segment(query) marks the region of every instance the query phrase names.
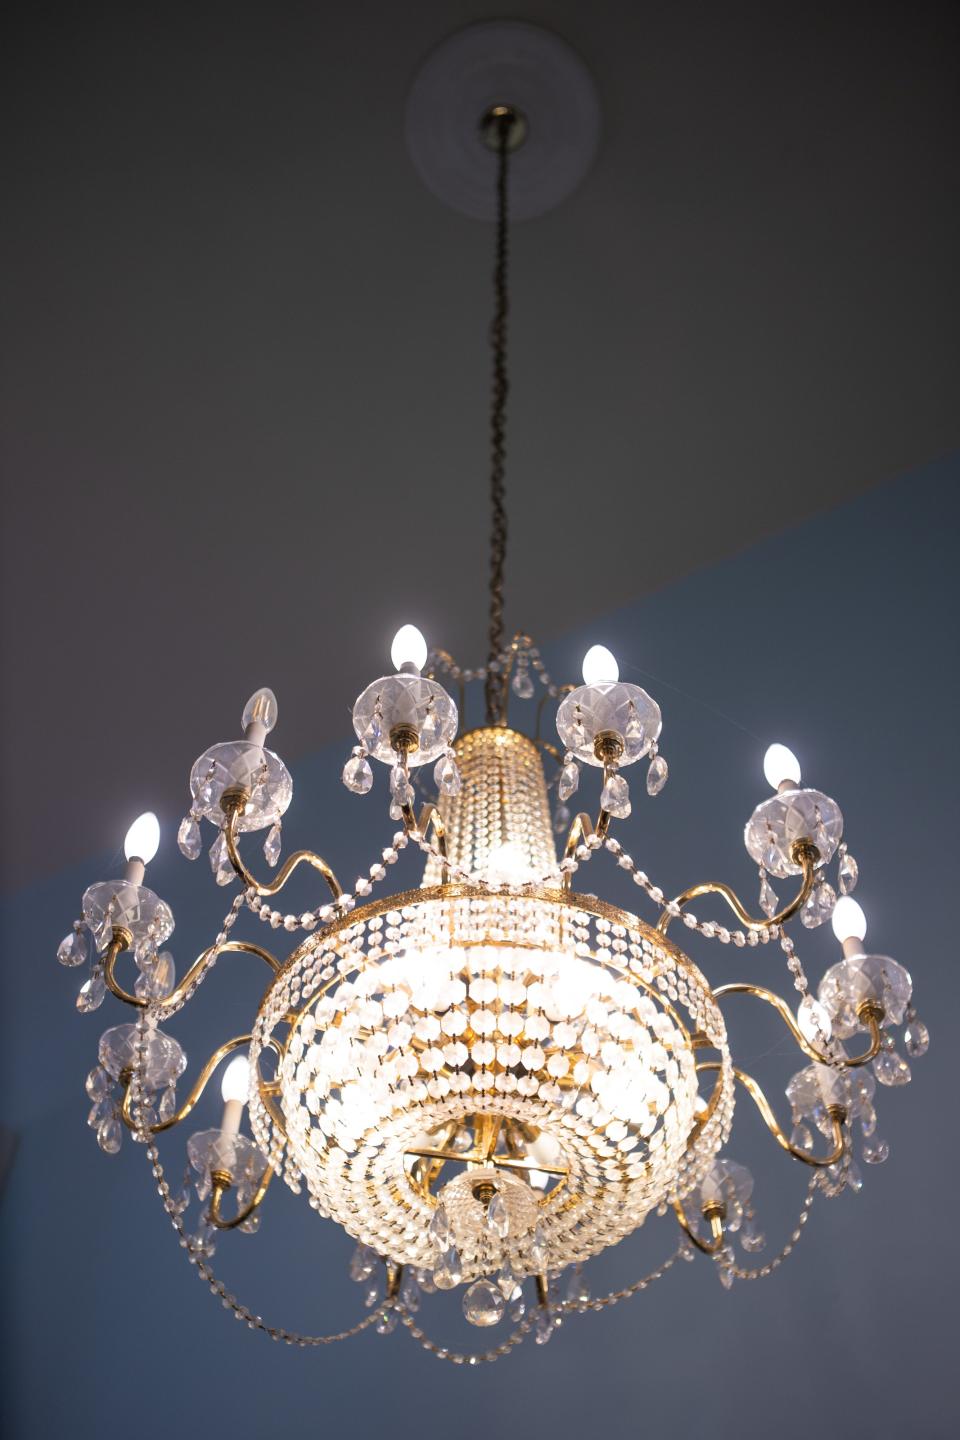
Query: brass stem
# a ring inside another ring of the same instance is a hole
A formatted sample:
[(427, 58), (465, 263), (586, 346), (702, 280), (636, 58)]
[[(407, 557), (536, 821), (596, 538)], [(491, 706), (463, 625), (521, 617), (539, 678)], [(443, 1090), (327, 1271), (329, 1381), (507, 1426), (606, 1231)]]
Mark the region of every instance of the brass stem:
[(275, 974), (280, 970), (280, 963), (269, 951), (251, 942), (229, 940), (207, 948), (184, 975), (178, 985), (166, 996), (159, 1000), (142, 999), (124, 989), (115, 978), (115, 967), (119, 954), (128, 948), (128, 943), (119, 942), (115, 931), (114, 939), (105, 954), (103, 968), (104, 980), (111, 993), (125, 1003), (140, 1008), (151, 1004), (161, 1010), (177, 1007), (185, 998), (195, 979), (203, 970), (212, 956), (227, 952), (252, 953), (264, 961)]
[[(695, 898), (708, 894), (719, 894), (742, 923), (752, 929), (772, 929), (782, 924), (800, 909), (812, 891), (816, 876), (816, 865), (819, 858), (819, 850), (806, 842), (797, 842), (795, 849), (795, 862), (800, 864), (802, 872), (802, 884), (798, 895), (773, 917), (761, 919), (751, 916), (733, 890), (722, 882), (705, 882), (689, 888), (676, 897), (675, 904), (682, 908)], [(665, 909), (658, 922), (657, 929), (665, 935), (674, 917)]]
[(749, 994), (771, 1006), (780, 1015), (799, 1047), (807, 1057), (819, 1063), (831, 1065), (839, 1064), (846, 1068), (855, 1068), (865, 1065), (879, 1053), (882, 1041), (880, 1025), (884, 1012), (882, 1006), (875, 1011), (868, 1002), (859, 1009), (858, 1014), (867, 1024), (871, 1037), (868, 1049), (861, 1055), (854, 1057), (835, 1058), (822, 1053), (803, 1035), (789, 1006), (780, 996), (765, 988), (744, 982), (734, 982), (713, 989), (713, 997), (718, 1000), (730, 994)]
[(236, 836), (237, 818), (243, 807), (239, 796), (230, 796), (230, 792), (225, 792), (221, 802), (226, 818), (223, 832), (228, 856), (235, 871), (247, 887), (255, 889), (260, 896), (273, 896), (281, 890), (295, 869), (302, 864), (308, 864), (320, 872), (327, 884), (334, 899), (338, 899), (343, 892), (332, 869), (323, 858), (310, 851), (298, 851), (288, 858), (274, 879), (267, 883), (261, 883), (249, 872), (238, 852)]
[(724, 1223), (726, 1212), (724, 1205), (711, 1205), (704, 1209), (703, 1213), (710, 1226), (712, 1238), (709, 1242), (702, 1240), (695, 1232), (690, 1225), (682, 1204), (678, 1199), (673, 1204), (674, 1211), (681, 1227), (689, 1239), (698, 1250), (707, 1255), (717, 1255), (724, 1243)]
[(132, 1074), (124, 1080), (124, 1093), (121, 1109), (121, 1117), (130, 1130), (144, 1128), (151, 1134), (157, 1134), (172, 1128), (189, 1116), (202, 1095), (212, 1075), (222, 1060), (233, 1051), (250, 1046), (252, 1035), (241, 1035), (225, 1042), (210, 1056), (200, 1072), (186, 1100), (173, 1116), (152, 1126), (140, 1127), (131, 1110), (131, 1088)]
[(211, 1200), (208, 1216), (209, 1221), (216, 1229), (227, 1230), (239, 1227), (253, 1215), (261, 1203), (269, 1187), (274, 1172), (268, 1164), (262, 1175), (255, 1192), (249, 1203), (229, 1219), (224, 1218), (221, 1211), (223, 1197), (232, 1185), (232, 1179), (227, 1172), (217, 1171), (211, 1172), (212, 1187)]
[[(846, 1117), (842, 1107), (828, 1107), (828, 1113), (832, 1122), (834, 1149), (825, 1157), (813, 1156), (793, 1146), (789, 1139), (781, 1128), (761, 1086), (750, 1076), (734, 1066), (733, 1071), (735, 1079), (740, 1082), (752, 1098), (769, 1130), (782, 1148), (794, 1158), (811, 1167), (822, 1168), (838, 1163), (844, 1153), (843, 1121)], [(721, 1070), (721, 1061), (700, 1062), (696, 1067), (698, 1073)]]

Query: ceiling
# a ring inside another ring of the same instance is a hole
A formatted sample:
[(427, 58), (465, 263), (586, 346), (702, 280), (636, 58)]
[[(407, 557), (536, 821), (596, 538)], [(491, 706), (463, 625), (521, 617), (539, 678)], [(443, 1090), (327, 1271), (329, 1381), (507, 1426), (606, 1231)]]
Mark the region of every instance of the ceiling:
[[(8, 886), (118, 841), (130, 816), (148, 805), (175, 820), (190, 761), (207, 743), (235, 735), (246, 695), (264, 682), (278, 691), (286, 759), (346, 732), (351, 699), (382, 663), (398, 620), (415, 619), (431, 638), (476, 662), (483, 653), (491, 228), (444, 209), (419, 183), (403, 147), (403, 104), (417, 64), (442, 37), (499, 5), (356, 3), (346, 6), (20, 6), (4, 50), (3, 322), (5, 875)], [(604, 127), (595, 168), (570, 201), (514, 233), (508, 620), (546, 637), (705, 565), (958, 445), (955, 5), (914, 3), (859, 6), (516, 4), (510, 14), (557, 30), (583, 55), (599, 85)], [(757, 594), (757, 628), (775, 634), (778, 605), (829, 604), (832, 578), (812, 566), (775, 596)]]

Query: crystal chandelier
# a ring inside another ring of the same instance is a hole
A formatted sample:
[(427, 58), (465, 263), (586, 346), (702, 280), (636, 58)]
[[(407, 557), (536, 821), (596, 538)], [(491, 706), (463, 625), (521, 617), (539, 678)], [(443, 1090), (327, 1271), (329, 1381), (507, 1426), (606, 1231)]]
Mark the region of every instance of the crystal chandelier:
[[(870, 1165), (886, 1160), (890, 1147), (876, 1133), (875, 1088), (910, 1081), (893, 1029), (911, 1058), (927, 1050), (928, 1033), (911, 1008), (911, 976), (893, 959), (864, 952), (865, 916), (851, 895), (859, 875), (835, 800), (802, 784), (797, 759), (781, 744), (769, 748), (763, 768), (773, 791), (747, 820), (743, 841), (760, 874), (758, 916), (723, 882), (698, 883), (670, 900), (612, 832), (632, 812), (628, 770), (645, 759), (647, 795), (657, 797), (667, 780), (658, 703), (639, 686), (620, 681), (615, 658), (601, 645), (588, 651), (581, 685), (555, 685), (527, 635), (505, 640), (503, 611), (508, 159), (524, 128), (515, 111), (498, 105), (483, 120), (484, 135), (498, 157), (492, 439), (491, 645), (485, 667), (465, 671), (408, 625), (395, 636), (392, 673), (371, 682), (353, 705), (354, 746), (342, 782), (360, 797), (371, 791), (377, 762), (385, 768), (394, 831), (365, 873), (344, 889), (325, 858), (300, 850), (281, 862), (281, 821), (292, 800), (292, 776), (266, 742), (278, 719), (273, 692), (260, 689), (242, 712), (242, 738), (212, 745), (193, 764), (178, 848), (196, 861), (208, 825), (216, 884), (239, 884), (219, 933), (178, 981), (169, 950), (173, 912), (143, 881), (160, 839), (155, 816), (141, 815), (127, 834), (125, 875), (91, 885), (57, 956), (65, 966), (89, 966), (76, 1008), (91, 1013), (112, 993), (136, 1018), (105, 1030), (87, 1083), (91, 1126), (104, 1153), (117, 1154), (125, 1127), (144, 1147), (164, 1207), (197, 1274), (248, 1326), (300, 1347), (333, 1343), (372, 1326), (386, 1334), (400, 1323), (434, 1354), (458, 1363), (496, 1360), (532, 1333), (542, 1344), (565, 1316), (614, 1304), (645, 1289), (679, 1261), (705, 1256), (724, 1285), (770, 1275), (797, 1243), (814, 1199), (862, 1186), (855, 1151)], [(226, 1289), (211, 1262), (224, 1232), (256, 1233), (275, 1176), (358, 1242), (350, 1267), (368, 1302), (362, 1320), (336, 1335), (303, 1335), (269, 1323)], [(241, 951), (263, 961), (270, 981), (248, 1033), (222, 1039), (183, 1096), (177, 1092), (188, 1058), (167, 1027), (226, 953)], [(725, 1153), (738, 1096), (755, 1105), (775, 1142), (812, 1177), (787, 1245), (765, 1260), (749, 1171)], [(756, 1079), (733, 1063), (725, 1029), (723, 1003), (742, 994), (775, 1011), (799, 1050), (799, 1068), (786, 1088), (793, 1130), (785, 1129)], [(799, 1004), (752, 983), (712, 985), (676, 941), (684, 929), (735, 948), (775, 945), (783, 954)], [(659, 1268), (607, 1295), (591, 1296), (584, 1265), (656, 1215), (674, 1236)], [(464, 1356), (429, 1338), (417, 1316), (423, 1294), (462, 1286), (463, 1314), (475, 1326), (513, 1325), (493, 1348)], [(220, 1126), (190, 1135), (184, 1186), (170, 1182), (157, 1137), (185, 1122), (218, 1072), (224, 1105)], [(654, 910), (649, 922), (575, 888), (582, 867), (607, 860), (628, 874)], [(787, 926), (793, 919), (813, 929), (829, 919), (842, 951), (813, 994)], [(274, 902), (305, 866), (325, 891), (315, 908), (288, 914)], [(297, 936), (287, 957), (235, 933), (245, 910), (266, 930)], [(587, 767), (601, 782), (596, 818), (567, 811)], [(404, 851), (423, 853), (423, 875), (401, 891), (388, 883)], [(468, 683), (484, 684), (485, 725), (461, 729)], [(533, 701), (530, 735), (508, 725), (508, 701)], [(693, 913), (700, 899), (725, 901), (737, 927)], [(244, 843), (256, 832), (273, 878), (257, 878)], [(541, 734), (545, 715), (554, 712), (559, 744)], [(557, 795), (551, 815), (544, 757)]]

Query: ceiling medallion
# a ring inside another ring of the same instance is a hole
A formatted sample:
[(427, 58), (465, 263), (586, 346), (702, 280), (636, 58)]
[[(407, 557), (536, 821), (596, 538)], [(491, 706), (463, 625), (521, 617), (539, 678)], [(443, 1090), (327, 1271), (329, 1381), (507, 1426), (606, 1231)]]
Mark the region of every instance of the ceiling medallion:
[[(757, 916), (722, 882), (699, 883), (671, 900), (626, 851), (613, 829), (631, 814), (630, 767), (646, 760), (645, 791), (656, 797), (667, 782), (659, 704), (640, 687), (620, 680), (614, 656), (598, 645), (585, 656), (582, 685), (554, 685), (529, 637), (505, 638), (503, 608), (508, 184), (512, 147), (523, 131), (517, 112), (500, 103), (485, 112), (477, 145), (493, 143), (497, 164), (490, 643), (486, 665), (469, 672), (404, 625), (392, 648), (393, 673), (373, 680), (353, 705), (354, 746), (342, 782), (360, 797), (372, 790), (375, 764), (386, 768), (394, 833), (348, 890), (321, 856), (300, 850), (281, 862), (281, 821), (293, 798), (290, 772), (266, 742), (278, 719), (272, 691), (257, 691), (242, 714), (242, 738), (210, 746), (194, 764), (178, 845), (189, 861), (199, 858), (207, 826), (215, 883), (238, 886), (217, 937), (178, 981), (167, 944), (175, 924), (170, 907), (143, 883), (160, 838), (155, 816), (141, 816), (127, 833), (125, 875), (92, 885), (57, 956), (65, 966), (88, 966), (76, 1008), (93, 1012), (109, 992), (136, 1012), (134, 1021), (105, 1030), (87, 1084), (91, 1126), (103, 1151), (116, 1154), (125, 1128), (143, 1145), (164, 1207), (197, 1274), (245, 1324), (291, 1345), (316, 1346), (401, 1324), (428, 1349), (455, 1364), (497, 1360), (532, 1333), (542, 1344), (567, 1315), (615, 1304), (647, 1288), (679, 1261), (705, 1255), (724, 1286), (771, 1274), (796, 1245), (814, 1199), (861, 1188), (855, 1152), (870, 1165), (886, 1160), (889, 1146), (876, 1133), (875, 1088), (911, 1079), (893, 1029), (911, 1058), (925, 1053), (929, 1035), (911, 1008), (911, 976), (893, 959), (864, 953), (865, 917), (850, 894), (859, 878), (835, 800), (802, 784), (797, 759), (780, 744), (768, 749), (764, 771), (774, 793), (754, 809), (743, 838), (761, 877)], [(268, 1323), (218, 1280), (211, 1261), (224, 1232), (256, 1232), (275, 1177), (357, 1240), (350, 1272), (363, 1288), (367, 1310), (344, 1332), (308, 1336)], [(782, 1250), (765, 1259), (749, 1170), (725, 1154), (737, 1095), (755, 1105), (780, 1149), (812, 1174), (802, 1209)], [(182, 1094), (186, 1055), (167, 1027), (203, 982), (229, 986), (229, 954), (245, 951), (265, 964), (270, 981), (248, 1033), (223, 1039)], [(794, 1128), (787, 1132), (756, 1080), (733, 1063), (722, 1008), (739, 995), (774, 1009), (799, 1050), (801, 1066), (786, 1088)], [(798, 998), (797, 1010), (773, 990), (747, 983), (713, 986), (676, 941), (686, 928), (731, 947), (779, 947)], [(607, 1295), (591, 1296), (586, 1262), (655, 1215), (674, 1233), (658, 1268)], [(463, 1355), (428, 1337), (419, 1317), (423, 1293), (458, 1288), (470, 1323), (505, 1330), (493, 1348)], [(221, 1125), (189, 1136), (187, 1183), (171, 1183), (158, 1138), (187, 1119), (217, 1071), (224, 1103)], [(606, 860), (628, 873), (653, 912), (651, 923), (575, 889), (578, 871)], [(843, 953), (813, 993), (786, 925), (796, 919), (812, 929), (830, 919)], [(325, 896), (310, 910), (286, 913), (274, 903), (295, 873), (311, 869)], [(601, 782), (597, 815), (568, 812), (585, 766)], [(467, 683), (484, 685), (485, 725), (462, 729)], [(400, 892), (390, 882), (404, 851), (422, 852), (426, 868)], [(717, 897), (735, 914), (735, 929), (694, 914), (692, 902)], [(244, 910), (258, 920), (271, 946), (236, 935)], [(254, 833), (274, 877), (257, 878), (246, 850)], [(530, 736), (507, 723), (511, 702), (531, 705)], [(274, 955), (272, 931), (299, 937), (284, 960)], [(551, 815), (543, 756), (550, 759), (557, 799)], [(541, 734), (546, 713), (554, 712), (559, 744)]]

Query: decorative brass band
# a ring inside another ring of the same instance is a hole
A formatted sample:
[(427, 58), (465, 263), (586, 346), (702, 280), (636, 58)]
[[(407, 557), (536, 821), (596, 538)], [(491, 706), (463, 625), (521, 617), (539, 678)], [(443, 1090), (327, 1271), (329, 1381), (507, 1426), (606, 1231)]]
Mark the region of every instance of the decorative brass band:
[(878, 1054), (882, 1043), (880, 1024), (884, 1013), (881, 1007), (879, 1014), (868, 1007), (863, 1007), (861, 1018), (865, 1021), (870, 1032), (870, 1043), (868, 1049), (860, 1056), (837, 1059), (822, 1053), (803, 1035), (789, 1006), (781, 997), (768, 989), (743, 982), (735, 982), (713, 989), (714, 998), (718, 1000), (730, 994), (740, 993), (752, 995), (774, 1008), (783, 1020), (799, 1047), (807, 1057), (816, 1062), (831, 1065), (839, 1064), (846, 1068), (855, 1068), (865, 1065)]
[[(689, 888), (676, 897), (674, 903), (682, 908), (693, 899), (706, 894), (719, 894), (742, 923), (752, 929), (773, 929), (794, 915), (803, 905), (813, 889), (819, 852), (815, 846), (805, 841), (798, 841), (794, 848), (794, 861), (800, 864), (802, 872), (802, 884), (799, 894), (774, 916), (762, 919), (751, 916), (733, 890), (722, 882), (704, 882)], [(665, 935), (674, 917), (665, 909), (658, 922), (657, 929)]]
[[(821, 1168), (835, 1164), (842, 1159), (844, 1152), (843, 1121), (846, 1117), (842, 1107), (829, 1107), (828, 1112), (832, 1123), (834, 1148), (832, 1152), (824, 1157), (813, 1156), (793, 1146), (781, 1127), (760, 1085), (751, 1076), (733, 1066), (733, 1075), (749, 1093), (769, 1130), (782, 1148), (794, 1158), (809, 1166)], [(720, 1062), (710, 1061), (697, 1064), (697, 1071), (715, 1071), (720, 1069)]]

